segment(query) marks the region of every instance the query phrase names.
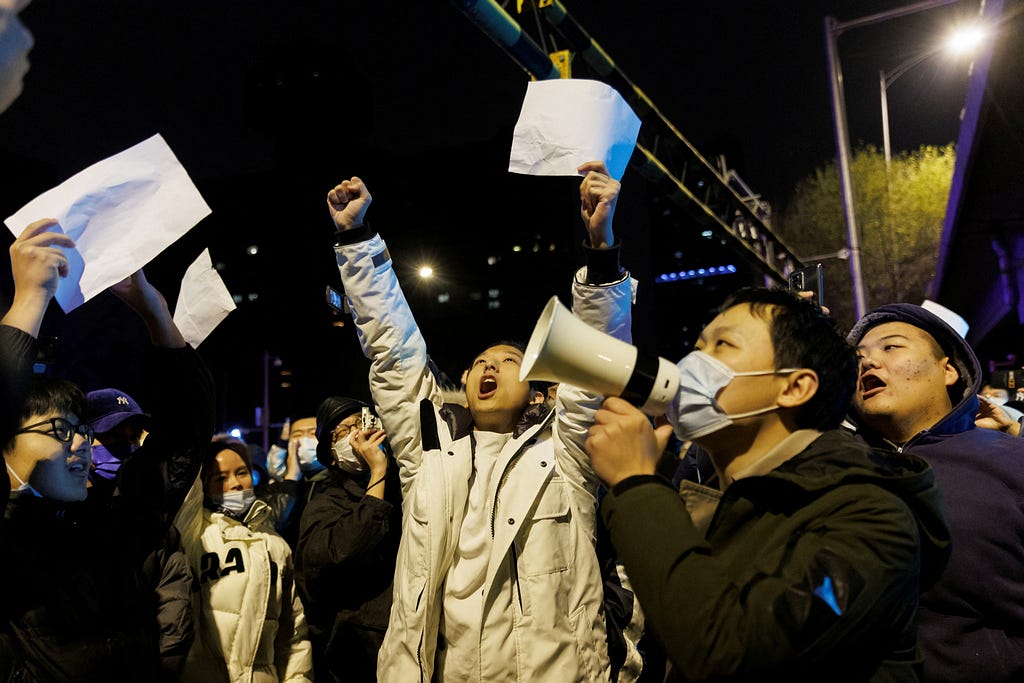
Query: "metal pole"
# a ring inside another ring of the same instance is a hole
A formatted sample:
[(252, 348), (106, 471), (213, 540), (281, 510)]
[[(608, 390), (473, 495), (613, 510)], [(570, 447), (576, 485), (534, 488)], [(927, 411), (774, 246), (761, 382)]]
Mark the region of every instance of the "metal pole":
[(269, 449), (270, 421), (270, 398), (269, 385), (270, 363), (270, 356), (269, 351), (265, 350), (263, 356), (263, 397), (261, 421), (262, 435), (262, 445), (265, 453)]
[(891, 151), (890, 142), (889, 121), (887, 101), (887, 90), (886, 75), (884, 71), (880, 71), (879, 74), (882, 121), (883, 143), (885, 161), (887, 176), (889, 172), (891, 164)]
[(866, 303), (860, 259), (860, 242), (854, 208), (853, 190), (850, 172), (850, 159), (851, 155), (841, 68), (838, 55), (837, 37), (839, 33), (838, 23), (834, 17), (826, 16), (824, 21), (832, 110), (833, 114), (841, 195), (847, 231), (847, 243), (850, 254), (849, 260), (853, 289), (856, 315), (859, 320), (866, 312)]
[(560, 78), (560, 72), (548, 54), (530, 38), (496, 0), (453, 0), (454, 4), (476, 25), (530, 74), (540, 80)]
[(924, 0), (911, 4), (844, 22), (839, 22), (833, 19), (833, 25), (837, 34), (847, 30), (868, 26), (892, 19), (959, 2), (961, 0)]

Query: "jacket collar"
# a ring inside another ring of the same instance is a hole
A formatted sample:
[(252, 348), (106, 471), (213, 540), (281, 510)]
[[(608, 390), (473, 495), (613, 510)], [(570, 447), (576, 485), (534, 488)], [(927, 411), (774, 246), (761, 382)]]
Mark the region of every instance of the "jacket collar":
[[(440, 411), (441, 417), (445, 420), (454, 441), (470, 435), (473, 429), (473, 421), (469, 409), (465, 406), (458, 404), (444, 404)], [(529, 405), (523, 412), (513, 431), (513, 439), (518, 439), (533, 427), (545, 423), (554, 410), (546, 403)]]

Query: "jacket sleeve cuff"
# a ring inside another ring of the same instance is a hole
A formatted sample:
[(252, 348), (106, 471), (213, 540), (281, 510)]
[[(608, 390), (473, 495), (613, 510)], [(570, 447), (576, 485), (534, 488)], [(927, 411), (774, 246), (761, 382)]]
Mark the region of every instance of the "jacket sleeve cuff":
[(612, 246), (604, 248), (594, 248), (584, 241), (583, 248), (586, 260), (587, 272), (585, 285), (599, 285), (617, 282), (621, 280), (624, 272), (620, 264), (621, 243), (617, 242)]
[(671, 482), (667, 479), (657, 474), (645, 474), (643, 475), (633, 475), (622, 480), (612, 487), (611, 493), (616, 496), (621, 495), (631, 489), (644, 484), (653, 483), (660, 484), (672, 488)]
[(368, 222), (363, 223), (350, 229), (342, 230), (337, 230), (334, 235), (334, 246), (343, 246), (369, 240), (377, 234), (372, 228)]

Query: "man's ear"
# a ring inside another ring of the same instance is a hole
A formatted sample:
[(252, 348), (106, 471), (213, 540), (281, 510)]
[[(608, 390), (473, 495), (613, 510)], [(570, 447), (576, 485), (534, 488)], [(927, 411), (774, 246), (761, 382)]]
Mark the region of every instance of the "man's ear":
[(953, 386), (960, 378), (959, 373), (948, 357), (941, 359), (941, 361), (944, 365), (944, 382), (947, 387)]
[(542, 392), (538, 390), (531, 389), (531, 397), (528, 405), (534, 405), (543, 404), (546, 400), (546, 395)]
[(817, 392), (819, 381), (816, 372), (807, 368), (792, 371), (784, 378), (786, 382), (777, 398), (778, 406), (785, 408), (793, 408), (806, 404)]

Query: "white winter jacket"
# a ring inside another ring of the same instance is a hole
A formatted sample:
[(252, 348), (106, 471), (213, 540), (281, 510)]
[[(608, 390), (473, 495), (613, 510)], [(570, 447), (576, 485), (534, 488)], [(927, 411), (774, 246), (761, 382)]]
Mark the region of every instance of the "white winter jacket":
[(201, 483), (197, 478), (175, 520), (198, 587), (193, 597), (196, 620), (196, 638), (185, 666), (182, 681), (249, 683), (303, 682), (313, 680), (312, 656), (303, 609), (293, 583), (293, 567), (290, 547), (269, 525), (270, 507), (258, 499), (242, 522), (204, 507)]
[[(484, 584), (481, 681), (609, 681), (609, 673), (601, 576), (594, 547), (597, 480), (583, 446), (601, 398), (562, 384), (553, 413), (522, 421), (499, 456), (490, 493), (493, 545)], [(443, 603), (444, 582), (452, 562), (467, 501), (473, 458), (469, 412), (442, 403), (441, 393), (427, 365), (427, 350), (398, 282), (383, 240), (376, 235), (365, 241), (335, 247), (337, 260), (364, 353), (371, 360), (370, 387), (398, 461), (403, 492), (403, 533), (397, 561), (393, 604), (388, 631), (378, 657), (378, 681), (399, 683), (432, 680)], [(574, 313), (589, 324), (628, 341), (630, 337), (631, 282), (627, 276), (608, 286), (587, 286), (583, 269), (573, 285)]]

